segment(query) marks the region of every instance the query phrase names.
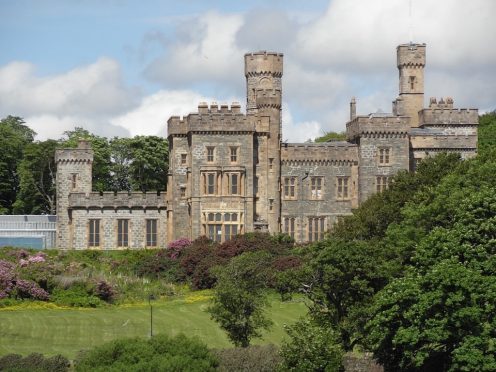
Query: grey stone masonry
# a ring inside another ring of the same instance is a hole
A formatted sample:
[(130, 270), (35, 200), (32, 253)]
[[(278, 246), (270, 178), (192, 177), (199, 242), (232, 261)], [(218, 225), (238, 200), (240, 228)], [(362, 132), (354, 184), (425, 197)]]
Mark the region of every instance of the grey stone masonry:
[[(282, 98), (283, 54), (263, 51), (244, 55), (246, 88), (246, 113), (241, 112), (241, 105), (235, 101), (232, 105), (200, 102), (196, 111), (184, 117), (172, 116), (167, 122), (169, 153), (168, 189), (166, 193), (92, 193), (91, 176), (93, 153), (87, 142), (82, 141), (76, 149), (57, 150), (57, 247), (63, 249), (110, 249), (164, 247), (172, 240), (205, 235), (214, 240), (224, 241), (239, 233), (259, 230), (273, 233), (286, 232), (300, 242), (320, 239), (343, 216), (348, 215), (370, 196), (388, 188), (393, 176), (401, 170), (414, 171), (419, 161), (443, 151), (460, 153), (463, 158), (475, 157), (477, 149), (478, 109), (457, 109), (452, 98), (431, 98), (428, 107), (424, 107), (424, 69), (426, 65), (426, 45), (409, 43), (397, 47), (397, 66), (399, 73), (399, 91), (390, 113), (379, 112), (366, 115), (357, 114), (357, 99), (353, 97), (350, 104), (350, 119), (346, 124), (346, 141), (332, 141), (324, 143), (282, 143)], [(98, 226), (98, 244), (95, 243), (95, 226)], [(124, 225), (126, 230), (124, 247), (122, 231)]]

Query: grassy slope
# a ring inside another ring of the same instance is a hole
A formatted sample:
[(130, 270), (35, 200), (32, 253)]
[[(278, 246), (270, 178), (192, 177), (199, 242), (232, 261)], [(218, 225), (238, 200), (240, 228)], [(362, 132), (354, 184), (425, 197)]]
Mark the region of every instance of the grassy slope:
[[(78, 351), (117, 338), (139, 336), (148, 337), (150, 330), (150, 315), (148, 306), (137, 306), (135, 307), (119, 307), (100, 309), (70, 310), (26, 310), (0, 311), (0, 355), (11, 353), (27, 354), (33, 352), (38, 352), (49, 355), (59, 353), (73, 359)], [(195, 335), (212, 348), (223, 348), (231, 346), (224, 333), (210, 317), (206, 310), (209, 302), (203, 301), (189, 303), (182, 301), (153, 303), (154, 333), (166, 332), (171, 335), (182, 332), (190, 336)], [(282, 303), (274, 299), (269, 312), (274, 323), (272, 330), (256, 343), (272, 343), (279, 344), (284, 336), (283, 325), (293, 322), (307, 310), (303, 303)]]

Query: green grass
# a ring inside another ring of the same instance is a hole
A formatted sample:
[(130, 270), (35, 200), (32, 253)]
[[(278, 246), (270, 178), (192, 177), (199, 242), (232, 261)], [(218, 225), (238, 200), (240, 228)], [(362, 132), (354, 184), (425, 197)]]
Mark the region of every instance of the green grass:
[[(140, 336), (147, 337), (150, 332), (150, 311), (148, 306), (141, 305), (132, 307), (114, 307), (95, 309), (68, 310), (64, 309), (36, 309), (4, 310), (0, 311), (0, 355), (11, 353), (27, 354), (38, 351), (46, 355), (61, 354), (71, 359), (80, 351), (117, 338)], [(183, 300), (153, 303), (153, 334), (162, 333), (173, 335), (181, 332), (189, 336), (196, 336), (212, 348), (223, 348), (232, 347), (225, 334), (210, 317), (206, 310), (209, 304), (206, 300), (189, 303)], [(253, 344), (280, 343), (285, 335), (282, 325), (292, 323), (300, 316), (305, 314), (306, 308), (302, 302), (281, 302), (273, 298), (268, 312), (274, 324), (270, 332), (265, 333), (262, 340), (256, 340)]]

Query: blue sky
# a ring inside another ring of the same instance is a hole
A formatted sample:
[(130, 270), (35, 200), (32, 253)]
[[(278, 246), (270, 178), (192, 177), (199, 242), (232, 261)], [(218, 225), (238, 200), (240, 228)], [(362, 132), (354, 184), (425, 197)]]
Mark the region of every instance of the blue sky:
[(166, 119), (173, 114), (184, 115), (195, 110), (199, 101), (244, 102), (243, 53), (263, 49), (285, 52), (283, 136), (291, 141), (303, 141), (327, 130), (343, 130), (348, 113), (348, 101), (353, 96), (357, 96), (359, 113), (364, 114), (381, 109), (388, 112), (397, 92), (397, 73), (395, 63), (395, 45), (409, 41), (411, 23), (415, 42), (427, 42), (426, 103), (429, 96), (453, 96), (456, 106), (496, 109), (496, 51), (491, 46), (496, 35), (496, 27), (491, 18), (496, 12), (496, 2), (489, 0), (449, 0), (434, 2), (427, 0), (235, 1), (187, 1), (64, 0), (0, 0), (0, 116), (19, 115), (37, 132), (39, 139), (60, 137), (63, 131), (78, 125), (98, 134), (107, 135), (166, 134)]

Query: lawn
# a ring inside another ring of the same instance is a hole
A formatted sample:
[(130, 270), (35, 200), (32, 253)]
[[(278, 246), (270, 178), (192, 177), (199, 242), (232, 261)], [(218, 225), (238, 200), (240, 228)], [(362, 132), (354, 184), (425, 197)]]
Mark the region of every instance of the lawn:
[[(28, 354), (32, 352), (38, 352), (48, 355), (61, 354), (73, 359), (77, 352), (116, 338), (139, 336), (146, 337), (150, 335), (150, 307), (143, 305), (128, 307), (114, 307), (95, 309), (42, 309), (0, 310), (0, 355), (11, 353)], [(223, 332), (206, 311), (209, 301), (201, 300), (192, 301), (187, 299), (168, 301), (158, 301), (153, 304), (153, 334), (165, 332), (172, 335), (182, 332), (189, 336), (196, 336), (205, 342), (210, 348), (224, 348), (232, 346)], [(264, 334), (263, 340), (256, 340), (255, 344), (274, 343), (279, 345), (285, 334), (282, 325), (292, 323), (307, 310), (302, 302), (281, 302), (273, 297), (268, 311), (274, 324), (270, 332)]]

